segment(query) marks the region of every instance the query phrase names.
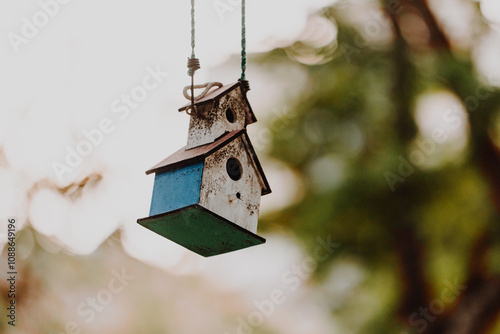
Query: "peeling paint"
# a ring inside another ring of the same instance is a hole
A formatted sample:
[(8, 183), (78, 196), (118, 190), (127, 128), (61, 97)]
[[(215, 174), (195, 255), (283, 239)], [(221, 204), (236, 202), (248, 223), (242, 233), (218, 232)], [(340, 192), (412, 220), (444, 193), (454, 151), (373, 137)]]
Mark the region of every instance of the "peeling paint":
[[(256, 234), (262, 188), (243, 139), (239, 137), (205, 159), (205, 167), (203, 172), (201, 189), (200, 194), (200, 205), (215, 213)], [(226, 168), (227, 159), (236, 158), (240, 163), (242, 167), (242, 175), (240, 179), (236, 181), (232, 180), (227, 173)], [(241, 195), (238, 199), (231, 200), (231, 196), (238, 193)]]
[[(186, 149), (188, 149), (213, 142), (225, 133), (245, 128), (246, 126), (246, 116), (249, 111), (249, 107), (245, 101), (240, 87), (239, 87), (205, 105), (198, 106), (196, 111), (191, 116)], [(231, 109), (234, 114), (234, 122), (229, 122), (226, 116), (226, 109)]]

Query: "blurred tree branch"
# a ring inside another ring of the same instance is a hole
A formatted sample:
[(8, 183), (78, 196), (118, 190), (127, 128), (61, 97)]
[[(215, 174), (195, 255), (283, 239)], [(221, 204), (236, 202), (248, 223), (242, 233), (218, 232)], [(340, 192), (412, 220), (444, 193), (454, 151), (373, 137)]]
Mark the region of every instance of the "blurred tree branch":
[[(469, 277), (467, 281), (467, 287), (454, 311), (447, 316), (442, 317), (428, 327), (425, 332), (430, 333), (470, 334), (486, 332), (500, 311), (500, 277), (488, 277), (485, 263), (490, 244), (487, 230), (484, 235), (477, 240), (469, 264)], [(402, 316), (408, 317), (422, 306), (429, 305), (430, 300), (427, 296), (429, 285), (424, 276), (422, 259), (423, 245), (418, 243), (414, 231), (408, 228), (397, 234), (398, 248), (403, 268), (403, 276), (405, 296), (400, 311)], [(500, 206), (500, 152), (489, 135), (489, 129), (491, 110), (480, 109), (473, 114), (469, 113), (472, 131), (473, 156), (491, 186), (491, 194), (497, 210)], [(396, 39), (394, 50), (396, 69), (397, 74), (394, 83), (393, 98), (396, 99), (398, 121), (396, 125), (400, 141), (406, 143), (413, 139), (415, 131), (410, 124), (412, 120), (408, 89), (410, 62), (408, 55), (410, 46), (405, 42), (402, 35), (398, 17), (401, 13), (396, 14), (390, 11)], [(406, 5), (414, 6), (418, 10), (430, 33), (429, 46), (435, 50), (443, 50), (447, 52), (446, 60), (456, 62), (448, 52), (450, 48), (450, 42), (441, 29), (426, 0), (408, 0), (403, 7), (403, 13), (410, 8)], [(475, 92), (470, 90), (470, 83), (466, 83), (465, 87), (458, 87), (463, 80), (458, 80), (451, 78), (446, 78), (449, 85), (464, 102), (470, 96), (474, 96)], [(498, 102), (485, 101), (484, 105), (491, 106), (498, 106)], [(473, 76), (471, 67), (466, 66), (469, 71), (469, 77)], [(480, 83), (475, 82), (474, 89)]]
[[(313, 244), (317, 234), (333, 235), (342, 245), (342, 253), (356, 257), (368, 270), (397, 262), (398, 266), (388, 269), (399, 280), (401, 291), (385, 322), (376, 333), (397, 332), (391, 328), (400, 329), (401, 323), (393, 324), (395, 315), (408, 326), (415, 326), (411, 317), (441, 297), (433, 290), (443, 284), (442, 278), (466, 285), (458, 298), (446, 303), (442, 314), (433, 314), (432, 321), (427, 320), (425, 329), (418, 328), (418, 333), (451, 333), (476, 334), (488, 331), (500, 310), (500, 280), (492, 273), (491, 246), (500, 244), (500, 154), (492, 134), (492, 125), (500, 104), (499, 92), (479, 81), (470, 53), (456, 50), (426, 0), (407, 0), (395, 1), (383, 0), (383, 11), (388, 15), (394, 38), (390, 46), (362, 39), (363, 31), (368, 38), (367, 28), (376, 29), (374, 20), (362, 25), (345, 19), (345, 8), (332, 9), (329, 13), (339, 26), (338, 33), (339, 56), (327, 64), (307, 67), (311, 85), (296, 106), (297, 116), (284, 132), (274, 133), (272, 154), (289, 163), (304, 181), (304, 199), (277, 214), (300, 239)], [(421, 141), (432, 141), (428, 134), (419, 132), (415, 115), (416, 102), (426, 93), (432, 94), (438, 91), (452, 92), (468, 110), (468, 118), (453, 109), (461, 124), (470, 127), (462, 133), (467, 137), (467, 148), (460, 151), (460, 161), (441, 159), (440, 154), (447, 151), (453, 140), (441, 145), (436, 139), (432, 148), (426, 151), (419, 146)], [(309, 169), (318, 161), (328, 167), (332, 157), (345, 164), (346, 170), (340, 186), (318, 190), (317, 181), (326, 180), (326, 169)], [(354, 153), (337, 138), (353, 142), (360, 138), (351, 135), (353, 129), (361, 133), (359, 152)], [(412, 153), (418, 151), (426, 162), (439, 161), (429, 168), (411, 160)], [(396, 177), (395, 188), (379, 176), (389, 171)], [(319, 271), (328, 272), (330, 260), (320, 264)], [(486, 186), (490, 188), (492, 203), (487, 202)], [(377, 20), (379, 27), (386, 27), (386, 21)], [(377, 317), (370, 325), (383, 322)]]
[[(429, 301), (428, 293), (429, 289), (429, 283), (425, 277), (423, 266), (423, 255), (425, 251), (416, 234), (415, 227), (416, 222), (411, 220), (412, 213), (408, 212), (405, 216), (397, 217), (401, 227), (395, 229), (394, 239), (399, 257), (403, 287), (403, 296), (399, 312), (402, 319), (408, 319), (413, 312), (423, 305), (427, 305)], [(398, 142), (402, 144), (403, 151), (415, 137), (417, 132), (417, 128), (412, 114), (411, 101), (413, 94), (413, 83), (412, 76), (413, 66), (409, 58), (409, 47), (403, 37), (398, 17), (409, 9), (406, 3), (402, 7), (402, 13), (391, 10), (391, 0), (385, 4), (389, 13), (395, 35), (394, 49), (392, 55), (395, 66), (392, 90), (392, 97), (395, 107), (396, 119), (395, 126), (398, 137)], [(394, 192), (394, 196), (408, 195), (412, 190), (406, 183)], [(412, 208), (408, 208), (409, 212), (419, 204), (413, 203)], [(410, 193), (408, 198), (412, 197)]]
[(450, 43), (448, 39), (442, 30), (439, 24), (434, 15), (430, 9), (427, 0), (407, 0), (406, 3), (413, 5), (419, 12), (426, 25), (429, 30), (430, 35), (430, 39), (429, 43), (431, 48), (439, 50), (450, 50)]

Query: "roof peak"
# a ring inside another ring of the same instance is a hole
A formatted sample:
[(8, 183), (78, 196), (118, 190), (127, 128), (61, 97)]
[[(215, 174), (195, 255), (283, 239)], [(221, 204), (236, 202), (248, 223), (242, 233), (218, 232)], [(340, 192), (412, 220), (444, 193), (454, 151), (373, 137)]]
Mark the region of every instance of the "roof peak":
[(185, 146), (172, 154), (157, 164), (146, 171), (147, 174), (164, 172), (202, 161), (208, 156), (229, 143), (243, 135), (244, 135), (244, 144), (247, 148), (248, 153), (256, 168), (261, 177), (262, 183), (262, 196), (271, 192), (270, 187), (258, 158), (247, 134), (246, 129), (241, 129), (226, 133), (213, 142), (208, 144), (188, 149)]
[[(247, 125), (257, 122), (257, 120), (248, 100), (246, 92), (241, 82), (237, 80), (237, 82), (232, 83), (221, 86), (221, 87), (211, 91), (207, 94), (201, 98), (194, 100), (194, 105), (199, 106), (207, 104), (213, 101), (218, 99), (223, 96), (228, 94), (232, 91), (239, 88), (245, 102), (248, 106), (249, 110), (246, 116), (246, 120)], [(178, 109), (179, 112), (184, 111), (191, 107), (191, 103), (187, 103), (182, 107)]]
[(246, 129), (241, 129), (226, 133), (213, 142), (208, 144), (186, 149), (186, 145), (146, 171), (146, 174), (155, 173), (177, 168), (181, 166), (190, 164), (199, 160), (203, 160), (207, 156), (219, 148), (230, 142), (243, 133), (246, 133)]

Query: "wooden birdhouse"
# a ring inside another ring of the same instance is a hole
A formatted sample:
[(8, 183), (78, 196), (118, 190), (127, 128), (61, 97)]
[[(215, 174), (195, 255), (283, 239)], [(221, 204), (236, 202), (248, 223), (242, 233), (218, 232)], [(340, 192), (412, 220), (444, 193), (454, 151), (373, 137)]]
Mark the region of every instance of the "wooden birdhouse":
[[(266, 240), (256, 235), (261, 196), (272, 192), (246, 131), (246, 125), (257, 122), (240, 82), (221, 87), (197, 101), (191, 115), (187, 145), (148, 170), (146, 174), (156, 173), (149, 217), (137, 220), (141, 225), (203, 256), (211, 256), (236, 250), (263, 243)], [(186, 110), (187, 105), (179, 110)]]
[[(186, 149), (188, 149), (213, 142), (224, 134), (235, 130), (244, 129), (248, 125), (257, 122), (240, 82), (230, 85), (223, 86), (202, 98), (196, 101), (196, 113), (192, 113), (191, 116)], [(179, 111), (187, 110), (189, 104), (179, 109)]]

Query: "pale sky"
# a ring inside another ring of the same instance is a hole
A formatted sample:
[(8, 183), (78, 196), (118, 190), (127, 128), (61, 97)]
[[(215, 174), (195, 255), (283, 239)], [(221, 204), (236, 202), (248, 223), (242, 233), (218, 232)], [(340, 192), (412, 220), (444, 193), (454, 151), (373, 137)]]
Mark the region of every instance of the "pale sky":
[[(182, 89), (190, 80), (186, 73), (186, 60), (190, 53), (190, 1), (182, 1), (56, 1), (41, 1), (0, 2), (0, 34), (6, 37), (0, 40), (0, 87), (4, 93), (0, 102), (0, 185), (0, 214), (3, 226), (8, 216), (17, 216), (19, 230), (29, 217), (33, 227), (54, 242), (54, 251), (64, 250), (77, 254), (90, 254), (117, 228), (121, 227), (125, 250), (134, 257), (180, 273), (196, 271), (201, 264), (197, 256), (136, 224), (136, 219), (148, 216), (154, 176), (145, 176), (145, 170), (186, 144), (188, 115), (176, 112), (186, 101), (182, 95)], [(240, 53), (240, 5), (225, 1), (196, 1), (196, 54), (203, 66), (196, 76), (197, 82), (218, 81), (229, 83), (237, 80), (241, 72), (235, 64), (220, 68), (231, 56)], [(312, 34), (306, 27), (307, 19), (321, 8), (334, 2), (330, 0), (300, 1), (270, 1), (259, 0), (247, 2), (247, 47), (249, 53), (264, 52), (279, 46), (285, 46), (300, 38), (303, 33)], [(259, 119), (266, 119), (266, 112), (283, 113), (278, 108), (287, 86), (268, 76), (249, 61), (247, 75), (253, 87), (248, 97)], [(265, 168), (274, 191), (272, 195), (263, 198), (263, 209), (277, 207), (288, 204), (293, 196), (294, 175), (276, 162), (269, 161)], [(104, 176), (98, 186), (86, 188), (81, 197), (72, 201), (46, 185), (51, 183), (63, 187), (94, 174), (100, 174)], [(267, 245), (238, 256), (266, 256)], [(297, 90), (304, 81), (303, 75), (297, 71), (297, 80), (285, 91)], [(126, 104), (123, 95), (135, 96), (139, 99)], [(258, 136), (263, 125), (254, 125), (253, 133)], [(82, 151), (87, 155), (76, 159), (72, 153)], [(83, 144), (90, 137), (96, 142), (89, 147)], [(256, 138), (258, 147), (264, 152), (266, 146)], [(232, 264), (229, 256), (220, 266)], [(148, 90), (143, 89), (147, 75)], [(3, 228), (0, 235), (5, 242)], [(98, 128), (102, 136), (95, 134)]]
[[(117, 228), (122, 227), (125, 250), (133, 256), (177, 273), (192, 273), (203, 269), (204, 265), (197, 256), (137, 225), (135, 220), (148, 215), (154, 177), (145, 175), (144, 171), (186, 143), (188, 116), (176, 110), (186, 102), (181, 89), (190, 82), (186, 72), (186, 60), (190, 53), (190, 1), (124, 1), (32, 0), (0, 2), (0, 60), (0, 89), (4, 92), (0, 101), (0, 219), (4, 225), (8, 216), (17, 216), (20, 229), (28, 216), (34, 228), (54, 241), (57, 247), (78, 254), (90, 254)], [(321, 29), (326, 39), (314, 40), (318, 45), (336, 37), (336, 29), (314, 14), (317, 10), (334, 2), (330, 0), (298, 1), (277, 1), (247, 0), (247, 40), (249, 53), (264, 52), (311, 36), (311, 29)], [(229, 0), (197, 1), (196, 14), (197, 33), (196, 54), (201, 60), (202, 69), (196, 75), (197, 82), (218, 81), (229, 84), (241, 75), (236, 64), (221, 66), (240, 51), (240, 6)], [(294, 90), (298, 91), (305, 81), (304, 75), (297, 70), (295, 82), (282, 83), (249, 62), (247, 73), (252, 85), (248, 98), (260, 120), (283, 112), (282, 98)], [(294, 198), (294, 175), (276, 162), (268, 160), (264, 165), (274, 193), (262, 199), (263, 209), (281, 207)], [(104, 175), (97, 187), (91, 187), (73, 202), (42, 183), (38, 189), (33, 188), (34, 183), (47, 182), (63, 187), (96, 173)], [(215, 268), (229, 268), (240, 256), (253, 257), (256, 261), (282, 246), (268, 244), (225, 257)], [(104, 134), (94, 138), (96, 145), (79, 148), (89, 153), (79, 161), (73, 157), (71, 172), (55, 172), (54, 162), (67, 165), (68, 157), (98, 127)], [(499, 1), (484, 0), (481, 5), (485, 18), (495, 30), (500, 22)], [(266, 146), (257, 137), (264, 132), (261, 123), (248, 130), (262, 152)], [(478, 54), (482, 64), (499, 60), (490, 51)], [(140, 99), (127, 105), (122, 96), (135, 94)], [(267, 269), (281, 270), (272, 260)], [(148, 75), (148, 90), (142, 88)], [(6, 241), (3, 227), (0, 242)], [(492, 38), (499, 41), (497, 33)]]
[[(25, 0), (0, 2), (0, 88), (3, 93), (0, 102), (0, 247), (6, 242), (6, 218), (16, 216), (20, 230), (29, 218), (33, 227), (47, 238), (39, 240), (47, 250), (54, 252), (67, 251), (74, 254), (90, 254), (117, 229), (121, 228), (123, 245), (127, 254), (178, 275), (202, 274), (215, 285), (232, 290), (242, 290), (280, 287), (267, 285), (280, 283), (280, 275), (306, 256), (291, 239), (270, 235), (266, 244), (210, 259), (204, 259), (138, 225), (135, 221), (148, 215), (154, 177), (144, 175), (145, 170), (186, 144), (189, 117), (176, 110), (186, 102), (181, 91), (190, 80), (186, 73), (186, 60), (190, 53), (190, 2), (149, 0), (137, 1)], [(247, 0), (247, 40), (249, 53), (263, 52), (288, 45), (297, 39), (313, 37), (310, 29), (322, 30), (324, 38), (312, 41), (320, 46), (336, 38), (336, 28), (314, 14), (318, 9), (331, 4), (335, 0)], [(232, 0), (197, 0), (197, 29), (196, 52), (203, 68), (196, 75), (196, 82), (220, 81), (226, 84), (235, 81), (241, 75), (236, 63), (224, 64), (240, 52), (240, 7)], [(288, 111), (283, 98), (298, 93), (306, 81), (304, 74), (295, 68), (283, 68), (297, 79), (292, 82), (282, 82), (249, 61), (247, 74), (252, 87), (248, 97), (259, 120), (265, 120)], [(482, 0), (481, 7), (485, 18), (493, 29), (475, 55), (480, 72), (500, 82), (499, 53), (500, 1)], [(276, 209), (294, 201), (297, 181), (294, 174), (276, 161), (265, 159), (263, 165), (273, 190), (272, 194), (262, 198), (262, 210)], [(445, 110), (457, 100), (445, 92), (424, 97), (417, 112), (422, 131), (437, 126), (425, 110)], [(87, 189), (73, 201), (48, 187), (51, 183), (63, 187), (97, 173), (104, 177), (98, 185)], [(59, 177), (54, 170), (54, 162), (66, 165), (70, 150), (77, 150), (79, 145), (89, 153)], [(266, 152), (265, 122), (259, 122), (249, 129), (251, 139), (260, 152)], [(295, 327), (296, 333), (322, 333), (329, 315), (316, 313), (317, 318), (303, 328)], [(456, 31), (467, 31), (466, 18), (456, 19), (466, 12), (453, 7), (456, 13), (449, 24)], [(107, 131), (100, 137), (93, 137), (97, 144), (84, 148), (80, 143), (99, 128)], [(122, 101), (123, 95), (135, 95), (141, 99), (129, 105)], [(244, 257), (246, 265), (234, 270)], [(315, 306), (304, 303), (305, 309), (313, 310)], [(283, 319), (275, 318), (277, 328)], [(254, 275), (255, 268), (259, 269), (259, 277)], [(149, 89), (144, 90), (146, 76)]]

